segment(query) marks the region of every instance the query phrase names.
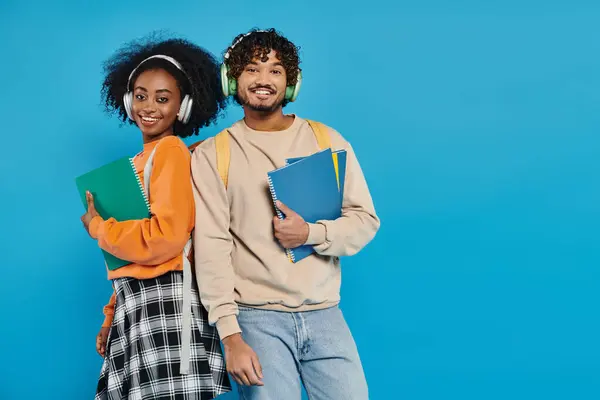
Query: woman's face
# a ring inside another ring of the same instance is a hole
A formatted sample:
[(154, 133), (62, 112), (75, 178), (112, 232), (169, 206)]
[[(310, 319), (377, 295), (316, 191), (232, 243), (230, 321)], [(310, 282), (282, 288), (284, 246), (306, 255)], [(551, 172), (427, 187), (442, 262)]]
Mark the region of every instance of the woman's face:
[(145, 71), (139, 75), (134, 83), (133, 93), (132, 112), (135, 122), (142, 132), (144, 139), (144, 144), (166, 136), (173, 135), (173, 126), (180, 108), (181, 102), (181, 94), (176, 80), (173, 76), (163, 69), (153, 69)]

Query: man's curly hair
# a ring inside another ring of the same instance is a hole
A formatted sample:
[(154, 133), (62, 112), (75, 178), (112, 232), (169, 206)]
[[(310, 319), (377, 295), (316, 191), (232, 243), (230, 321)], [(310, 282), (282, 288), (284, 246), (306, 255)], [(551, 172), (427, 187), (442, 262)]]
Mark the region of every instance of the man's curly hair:
[[(264, 31), (256, 29), (247, 32), (250, 34), (241, 34), (236, 36), (229, 47), (225, 52), (229, 51), (228, 59), (225, 60), (228, 68), (228, 77), (235, 79), (239, 78), (245, 67), (255, 58), (265, 62), (268, 60), (268, 55), (271, 50), (275, 51), (286, 72), (287, 82), (287, 87), (296, 84), (300, 68), (299, 47), (287, 39), (281, 34), (272, 28)], [(283, 104), (284, 107), (289, 101), (286, 100)]]
[[(188, 123), (184, 124), (176, 120), (173, 128), (176, 135), (182, 138), (198, 134), (201, 127), (206, 127), (215, 122), (226, 104), (226, 100), (221, 91), (219, 65), (212, 54), (206, 50), (184, 39), (178, 38), (160, 39), (158, 34), (152, 34), (145, 38), (130, 42), (125, 45), (104, 63), (105, 78), (102, 85), (101, 94), (106, 110), (109, 114), (116, 113), (122, 122), (136, 123), (128, 118), (123, 101), (123, 96), (131, 87), (139, 75), (145, 71), (155, 69), (164, 69), (176, 79), (182, 96), (189, 95), (193, 100), (192, 112)], [(159, 58), (146, 61), (138, 68), (132, 78), (128, 89), (127, 84), (129, 75), (144, 59), (157, 54), (167, 55), (178, 61), (185, 72), (184, 74), (170, 62)]]

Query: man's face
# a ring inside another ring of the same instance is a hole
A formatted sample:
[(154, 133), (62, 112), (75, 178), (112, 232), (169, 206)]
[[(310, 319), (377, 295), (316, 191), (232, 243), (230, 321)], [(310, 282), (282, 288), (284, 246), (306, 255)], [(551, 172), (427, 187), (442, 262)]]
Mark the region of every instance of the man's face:
[(266, 62), (260, 60), (255, 58), (246, 66), (237, 80), (237, 95), (240, 102), (243, 106), (255, 111), (268, 112), (272, 112), (278, 109), (284, 101), (287, 82), (286, 71), (278, 58), (276, 52), (271, 51)]

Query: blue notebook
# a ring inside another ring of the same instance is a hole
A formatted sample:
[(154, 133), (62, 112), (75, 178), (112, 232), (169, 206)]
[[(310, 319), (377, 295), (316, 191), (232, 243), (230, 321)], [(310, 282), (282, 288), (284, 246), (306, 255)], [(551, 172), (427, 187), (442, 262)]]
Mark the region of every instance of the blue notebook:
[[(346, 168), (347, 153), (346, 150), (338, 150), (333, 152), (338, 161), (338, 174), (337, 174), (340, 191), (340, 195), (342, 199), (342, 204), (343, 202), (344, 188)], [(296, 157), (294, 158), (288, 158), (286, 161), (287, 164), (291, 164), (295, 162), (300, 161), (306, 157)]]
[[(268, 173), (268, 180), (273, 202), (280, 201), (300, 215), (306, 222), (314, 223), (320, 220), (335, 220), (341, 216), (341, 199), (336, 174), (334, 167), (331, 149), (326, 149)], [(286, 249), (287, 257), (294, 263), (299, 261), (314, 253), (313, 246), (304, 245), (294, 249)], [(285, 218), (282, 212), (276, 208), (277, 216), (281, 219)]]

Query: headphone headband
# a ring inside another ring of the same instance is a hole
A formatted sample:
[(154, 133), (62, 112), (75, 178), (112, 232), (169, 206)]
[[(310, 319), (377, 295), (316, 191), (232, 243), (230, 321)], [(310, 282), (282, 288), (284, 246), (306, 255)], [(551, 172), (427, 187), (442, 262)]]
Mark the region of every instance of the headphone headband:
[(255, 30), (257, 31), (252, 31), (245, 34), (244, 34), (231, 45), (227, 51), (224, 56), (225, 61), (229, 58), (230, 53), (236, 45), (238, 45), (245, 38), (250, 35), (254, 33), (266, 33), (270, 31), (264, 30)]
[(135, 73), (140, 67), (143, 64), (148, 60), (158, 58), (163, 59), (171, 63), (172, 64), (184, 74), (189, 81), (189, 77), (184, 70), (182, 66), (178, 61), (171, 57), (166, 55), (158, 54), (157, 55), (153, 55), (141, 61), (134, 69), (130, 74), (128, 79), (127, 86), (127, 91), (129, 91), (131, 78), (132, 78)]

